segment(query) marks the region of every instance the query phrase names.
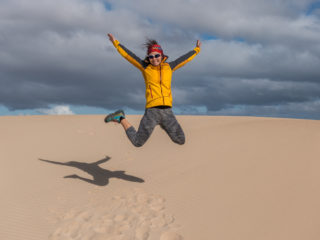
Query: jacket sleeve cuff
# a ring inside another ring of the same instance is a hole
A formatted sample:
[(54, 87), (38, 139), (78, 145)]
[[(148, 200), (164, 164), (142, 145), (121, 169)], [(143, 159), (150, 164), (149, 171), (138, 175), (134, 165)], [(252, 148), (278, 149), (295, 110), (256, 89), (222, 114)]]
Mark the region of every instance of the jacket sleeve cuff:
[(116, 47), (117, 48), (120, 43), (118, 40), (115, 40), (113, 43), (114, 47)]
[(201, 48), (198, 47), (194, 48), (194, 52), (195, 50), (197, 54), (200, 53), (200, 49)]

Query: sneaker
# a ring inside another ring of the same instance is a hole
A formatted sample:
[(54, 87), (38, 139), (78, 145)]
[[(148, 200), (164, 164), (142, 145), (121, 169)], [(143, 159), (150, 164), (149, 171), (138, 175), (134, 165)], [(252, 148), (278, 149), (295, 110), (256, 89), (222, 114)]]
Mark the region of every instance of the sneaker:
[(122, 119), (125, 119), (125, 115), (123, 110), (119, 110), (106, 116), (104, 121), (107, 123), (111, 121), (117, 122), (120, 123)]

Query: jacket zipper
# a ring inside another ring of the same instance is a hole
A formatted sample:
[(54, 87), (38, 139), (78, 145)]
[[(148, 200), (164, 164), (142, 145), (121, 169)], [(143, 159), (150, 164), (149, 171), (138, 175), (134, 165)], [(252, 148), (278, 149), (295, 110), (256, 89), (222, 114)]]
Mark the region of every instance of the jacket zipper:
[(162, 88), (162, 81), (161, 68), (161, 63), (160, 66), (160, 83), (161, 93), (163, 100), (163, 105), (165, 105), (163, 93)]
[(153, 98), (153, 96), (151, 86), (149, 84), (149, 87), (152, 100)]

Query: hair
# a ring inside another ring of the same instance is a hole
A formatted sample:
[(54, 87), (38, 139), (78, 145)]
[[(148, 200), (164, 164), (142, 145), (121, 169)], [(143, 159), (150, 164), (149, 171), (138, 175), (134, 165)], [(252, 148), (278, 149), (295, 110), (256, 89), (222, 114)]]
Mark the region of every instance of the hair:
[(153, 45), (158, 44), (158, 42), (156, 40), (147, 38), (145, 43), (144, 44), (145, 47), (148, 48), (152, 46)]

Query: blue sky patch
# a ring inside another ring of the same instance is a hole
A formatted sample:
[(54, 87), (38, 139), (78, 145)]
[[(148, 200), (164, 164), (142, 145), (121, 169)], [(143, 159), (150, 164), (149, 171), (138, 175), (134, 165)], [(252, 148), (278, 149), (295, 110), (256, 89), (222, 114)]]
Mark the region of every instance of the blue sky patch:
[(308, 8), (306, 13), (307, 15), (311, 15), (315, 10), (320, 8), (320, 1), (315, 1), (317, 2), (312, 3)]
[(209, 34), (201, 34), (200, 36), (202, 40), (218, 40), (219, 38), (217, 36)]
[(104, 1), (103, 3), (106, 10), (109, 11), (113, 10), (113, 8), (111, 4), (111, 3)]

